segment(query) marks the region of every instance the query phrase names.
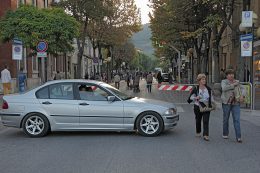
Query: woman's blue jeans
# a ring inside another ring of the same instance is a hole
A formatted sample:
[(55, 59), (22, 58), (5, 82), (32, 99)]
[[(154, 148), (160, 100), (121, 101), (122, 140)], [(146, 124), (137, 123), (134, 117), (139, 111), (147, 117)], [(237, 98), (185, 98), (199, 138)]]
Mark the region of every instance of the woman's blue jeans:
[(222, 104), (223, 112), (223, 136), (228, 136), (229, 134), (229, 121), (230, 113), (232, 113), (233, 122), (236, 135), (236, 139), (241, 138), (240, 120), (240, 105), (234, 105), (226, 104)]

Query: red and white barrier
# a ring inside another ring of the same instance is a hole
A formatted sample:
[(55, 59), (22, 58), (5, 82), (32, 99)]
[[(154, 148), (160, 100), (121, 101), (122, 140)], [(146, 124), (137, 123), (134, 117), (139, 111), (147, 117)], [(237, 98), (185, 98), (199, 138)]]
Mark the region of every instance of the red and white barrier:
[(159, 91), (160, 90), (173, 91), (191, 91), (193, 87), (194, 86), (184, 85), (162, 85), (158, 86)]

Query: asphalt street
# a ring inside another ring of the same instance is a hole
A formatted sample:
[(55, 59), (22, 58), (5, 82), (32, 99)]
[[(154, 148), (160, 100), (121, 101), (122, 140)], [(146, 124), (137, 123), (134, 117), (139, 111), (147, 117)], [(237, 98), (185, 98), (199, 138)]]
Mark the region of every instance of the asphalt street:
[(143, 137), (131, 132), (56, 132), (42, 138), (28, 138), (20, 129), (8, 128), (0, 125), (0, 172), (5, 173), (106, 173), (212, 173), (260, 173), (260, 123), (255, 123), (260, 119), (257, 115), (253, 121), (248, 112), (242, 112), (241, 119), (241, 126), (243, 142), (242, 144), (236, 142), (232, 121), (230, 120), (230, 138), (226, 140), (222, 139), (222, 114), (221, 109), (212, 112), (210, 120), (210, 140), (208, 143), (199, 137), (195, 137), (195, 121), (192, 106), (185, 103), (187, 93), (176, 93), (169, 91), (158, 91), (154, 85), (152, 93), (147, 93), (144, 80), (141, 83), (141, 92), (136, 94), (131, 90), (126, 90), (125, 83), (121, 81), (121, 90), (129, 94), (136, 96), (164, 100), (177, 103), (178, 109), (180, 113), (180, 120), (178, 125), (175, 130), (168, 131), (157, 137)]

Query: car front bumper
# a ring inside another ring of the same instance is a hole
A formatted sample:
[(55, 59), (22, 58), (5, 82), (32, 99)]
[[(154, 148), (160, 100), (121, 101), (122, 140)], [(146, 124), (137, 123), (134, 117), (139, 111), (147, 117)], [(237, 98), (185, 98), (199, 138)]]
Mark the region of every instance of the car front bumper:
[(164, 118), (164, 129), (166, 130), (174, 128), (177, 124), (179, 120), (179, 114), (175, 115), (165, 115)]

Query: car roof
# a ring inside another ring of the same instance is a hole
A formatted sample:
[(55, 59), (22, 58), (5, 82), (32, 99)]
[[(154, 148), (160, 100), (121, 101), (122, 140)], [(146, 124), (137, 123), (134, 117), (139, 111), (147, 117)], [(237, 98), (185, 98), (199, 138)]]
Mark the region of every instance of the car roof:
[(93, 80), (79, 79), (64, 79), (60, 80), (54, 80), (46, 82), (44, 85), (48, 85), (52, 84), (61, 83), (67, 82), (80, 83), (85, 82), (83, 83), (87, 82), (85, 83), (91, 83), (99, 85), (100, 84), (104, 83), (104, 82)]

